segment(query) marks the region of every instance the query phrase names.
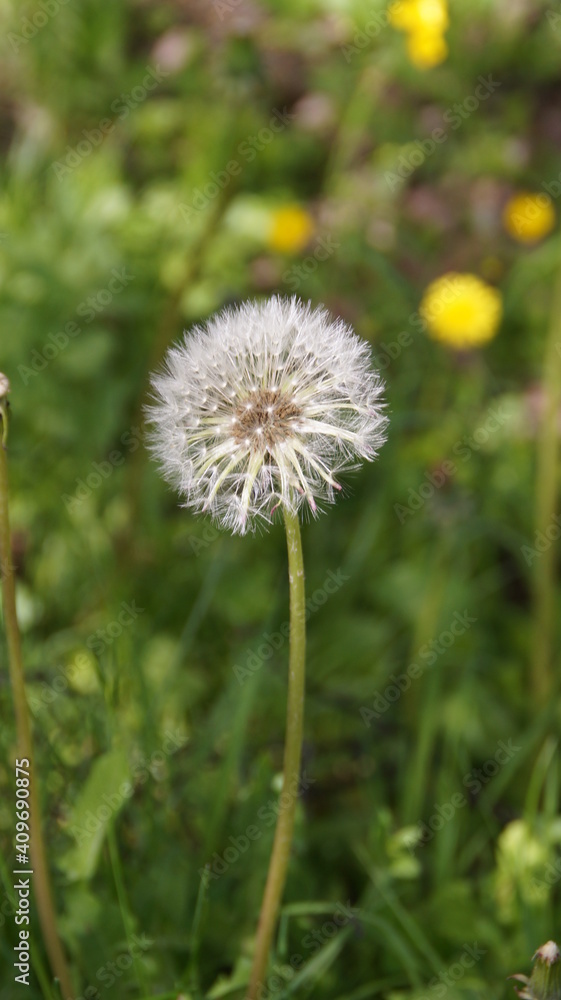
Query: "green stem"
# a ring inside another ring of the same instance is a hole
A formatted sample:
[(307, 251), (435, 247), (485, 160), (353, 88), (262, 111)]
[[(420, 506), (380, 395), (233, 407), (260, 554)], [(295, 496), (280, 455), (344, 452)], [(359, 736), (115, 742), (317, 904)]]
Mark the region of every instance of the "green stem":
[(12, 562), (8, 499), (9, 495), (7, 459), (5, 445), (7, 434), (7, 403), (0, 399), (0, 415), (2, 430), (0, 445), (0, 553), (2, 580), (3, 613), (7, 644), (11, 684), (13, 692), (16, 722), (17, 759), (27, 759), (29, 763), (29, 813), (30, 851), (32, 867), (31, 881), (45, 945), (53, 972), (58, 979), (64, 1000), (72, 1000), (74, 992), (65, 957), (56, 927), (56, 918), (40, 815), (37, 773), (35, 769), (29, 713), (25, 691), (22, 649), (16, 610), (14, 575)]
[(114, 825), (110, 824), (108, 828), (108, 838), (109, 858), (115, 884), (119, 906), (129, 954), (131, 956), (138, 987), (143, 994), (147, 994), (149, 989), (144, 977), (144, 971), (141, 958), (137, 954), (133, 939), (134, 933), (133, 923), (130, 914), (130, 908), (126, 891)]
[(287, 540), (290, 590), (290, 647), (287, 716), (283, 776), (283, 790), (279, 803), (280, 807), (267, 879), (258, 926), (256, 945), (247, 1000), (258, 1000), (265, 980), (269, 953), (285, 883), (291, 848), (298, 791), (302, 742), (305, 687), (305, 652), (306, 640), (305, 617), (305, 587), (303, 557), (299, 524), (297, 516), (285, 511), (284, 516)]
[[(413, 685), (404, 707), (406, 717), (415, 735), (416, 751), (409, 766), (405, 771), (402, 815), (403, 825), (415, 824), (421, 814), (428, 781), (431, 774), (431, 759), (437, 738), (440, 721), (438, 709), (438, 698), (442, 681), (441, 664), (437, 663), (421, 686)], [(416, 659), (420, 650), (435, 637), (449, 578), (449, 546), (448, 539), (445, 534), (442, 543), (436, 553), (433, 567), (430, 573), (410, 655), (410, 662)]]
[[(561, 396), (561, 271), (553, 295), (550, 324), (545, 354), (542, 385), (545, 399), (537, 446), (536, 493), (536, 530), (548, 537), (547, 532), (552, 525), (557, 503), (558, 451), (558, 432), (557, 423)], [(544, 551), (540, 552), (535, 561), (534, 586), (534, 630), (532, 660), (532, 680), (537, 702), (544, 703), (552, 691), (552, 653), (555, 622), (555, 547), (551, 542)]]

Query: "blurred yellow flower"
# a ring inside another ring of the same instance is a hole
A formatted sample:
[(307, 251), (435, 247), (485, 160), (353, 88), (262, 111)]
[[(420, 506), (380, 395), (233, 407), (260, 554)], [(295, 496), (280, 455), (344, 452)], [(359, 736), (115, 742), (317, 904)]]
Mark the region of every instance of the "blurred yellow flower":
[(447, 0), (397, 0), (388, 7), (389, 22), (397, 29), (408, 33), (407, 47), (410, 60), (417, 68), (428, 69), (444, 61), (448, 53), (448, 47), (443, 34), (449, 25), (448, 6)]
[(412, 64), (421, 69), (427, 69), (437, 65), (444, 61), (448, 54), (448, 47), (445, 38), (439, 33), (424, 31), (417, 31), (409, 35), (407, 42), (407, 50)]
[(502, 301), (500, 292), (473, 274), (449, 272), (429, 285), (424, 294), (419, 311), (428, 328), (429, 334), (435, 339), (446, 343), (459, 351), (478, 346), (492, 339), (496, 333), (502, 317)]
[(544, 193), (538, 193), (522, 192), (510, 198), (503, 211), (503, 222), (506, 230), (511, 237), (521, 243), (534, 243), (546, 236), (555, 226), (555, 211), (551, 199)]
[(408, 31), (413, 29), (414, 13), (414, 7), (413, 0), (398, 0), (390, 5), (387, 10), (388, 20), (391, 25), (398, 30)]
[(396, 29), (408, 32), (418, 32), (426, 31), (434, 33), (439, 33), (445, 31), (449, 24), (448, 7), (447, 0), (396, 0), (388, 9), (389, 21)]
[(272, 212), (270, 229), (267, 238), (267, 243), (271, 249), (285, 253), (296, 253), (304, 249), (309, 242), (314, 230), (313, 220), (309, 213), (297, 205), (287, 205)]

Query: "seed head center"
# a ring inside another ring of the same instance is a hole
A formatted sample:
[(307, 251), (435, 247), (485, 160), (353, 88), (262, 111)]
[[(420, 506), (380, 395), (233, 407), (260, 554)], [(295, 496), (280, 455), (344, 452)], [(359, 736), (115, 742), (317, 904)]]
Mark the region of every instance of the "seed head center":
[(288, 437), (291, 432), (293, 423), (301, 414), (301, 410), (293, 401), (291, 397), (277, 389), (259, 389), (243, 400), (238, 406), (234, 415), (235, 419), (233, 435), (237, 443), (244, 443), (249, 439), (252, 446), (271, 448)]

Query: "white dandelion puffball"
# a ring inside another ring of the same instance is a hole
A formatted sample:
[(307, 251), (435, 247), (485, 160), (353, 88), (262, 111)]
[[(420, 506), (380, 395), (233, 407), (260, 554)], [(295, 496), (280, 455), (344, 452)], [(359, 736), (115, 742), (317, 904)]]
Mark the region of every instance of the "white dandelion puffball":
[(223, 310), (168, 351), (163, 371), (152, 376), (155, 403), (148, 408), (151, 448), (167, 480), (177, 488), (187, 507), (210, 514), (219, 524), (241, 534), (254, 529), (260, 521), (271, 522), (274, 511), (281, 507), (295, 514), (304, 504), (315, 515), (321, 502), (334, 502), (340, 473), (357, 467), (360, 459), (373, 460), (385, 439), (386, 418), (382, 401), (383, 381), (371, 367), (369, 347), (341, 320), (332, 320), (324, 308), (313, 309), (295, 298), (274, 297), (264, 302), (250, 302)]

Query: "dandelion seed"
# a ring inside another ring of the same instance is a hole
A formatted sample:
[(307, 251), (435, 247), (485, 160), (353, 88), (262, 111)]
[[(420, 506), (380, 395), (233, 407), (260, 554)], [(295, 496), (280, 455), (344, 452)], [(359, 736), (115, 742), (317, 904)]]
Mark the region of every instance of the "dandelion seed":
[[(385, 439), (386, 418), (381, 397), (384, 383), (371, 367), (368, 344), (360, 340), (342, 320), (333, 320), (323, 308), (314, 309), (296, 299), (272, 298), (264, 302), (251, 302), (225, 310), (186, 336), (183, 343), (169, 350), (164, 371), (152, 377), (155, 401), (147, 412), (152, 425), (151, 446), (166, 479), (178, 488), (187, 507), (208, 513), (224, 527), (242, 534), (263, 522), (270, 523), (277, 508), (296, 514), (304, 505), (316, 517), (322, 503), (332, 503), (341, 487), (338, 478), (365, 460), (373, 460)], [(189, 394), (191, 411), (180, 408)]]

